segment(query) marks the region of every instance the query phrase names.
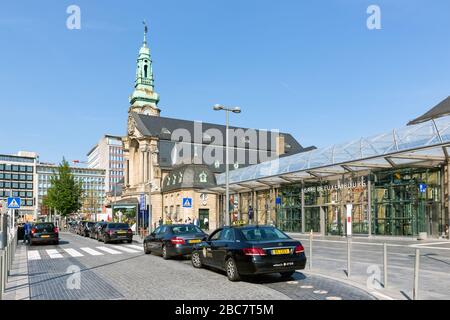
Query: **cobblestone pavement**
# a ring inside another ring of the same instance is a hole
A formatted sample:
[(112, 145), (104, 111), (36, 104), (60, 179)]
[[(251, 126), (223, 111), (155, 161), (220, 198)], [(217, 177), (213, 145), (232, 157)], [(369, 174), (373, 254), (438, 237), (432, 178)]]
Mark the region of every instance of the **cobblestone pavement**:
[(254, 299), (258, 300), (273, 299), (281, 300), (290, 299), (326, 299), (330, 300), (363, 299), (374, 299), (371, 295), (362, 290), (340, 282), (313, 275), (297, 272), (292, 279), (286, 281), (275, 275), (249, 278), (239, 282), (231, 282), (220, 272), (208, 269), (194, 269), (189, 260), (183, 259), (164, 260), (158, 256), (144, 254), (139, 244), (106, 244), (68, 233), (62, 233), (59, 246), (37, 245), (29, 248), (27, 253), (30, 290), (30, 299), (64, 300), (69, 299), (177, 299), (202, 299), (239, 300)]
[[(433, 240), (419, 241), (415, 240), (375, 239), (360, 238), (354, 237), (351, 242), (351, 281), (365, 287), (369, 277), (374, 271), (379, 278), (379, 285), (383, 286), (383, 243), (387, 242), (388, 256), (388, 288), (376, 291), (396, 299), (412, 299), (412, 294), (414, 279), (415, 250), (420, 248), (419, 299), (439, 299), (446, 300), (450, 298), (450, 240)], [(347, 280), (347, 243), (346, 239), (336, 237), (332, 238), (326, 237), (322, 237), (313, 239), (313, 264), (312, 271), (331, 276), (337, 279)], [(302, 241), (308, 257), (309, 255), (309, 237), (290, 234)]]

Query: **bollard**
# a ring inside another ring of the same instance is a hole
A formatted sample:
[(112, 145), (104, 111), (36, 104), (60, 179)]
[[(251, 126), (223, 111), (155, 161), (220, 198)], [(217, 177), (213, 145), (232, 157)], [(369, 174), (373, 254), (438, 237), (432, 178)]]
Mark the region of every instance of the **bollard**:
[(0, 250), (0, 300), (2, 300), (3, 292), (3, 250)]
[(349, 279), (351, 272), (351, 246), (350, 237), (347, 236), (347, 276)]
[(1, 255), (2, 259), (1, 260), (1, 271), (2, 275), (1, 287), (2, 295), (5, 291), (6, 285), (6, 254), (5, 250), (2, 250)]
[(416, 249), (415, 260), (414, 277), (413, 296), (413, 300), (417, 300), (418, 299), (418, 295), (419, 277), (420, 259), (420, 250), (418, 249)]
[(383, 248), (383, 253), (384, 275), (384, 288), (386, 289), (388, 285), (388, 277), (387, 260), (387, 245), (388, 244), (384, 243)]
[(309, 268), (311, 271), (312, 267), (312, 244), (313, 236), (313, 232), (311, 229), (310, 234), (310, 236), (309, 243), (310, 241), (309, 245), (310, 243), (309, 250)]

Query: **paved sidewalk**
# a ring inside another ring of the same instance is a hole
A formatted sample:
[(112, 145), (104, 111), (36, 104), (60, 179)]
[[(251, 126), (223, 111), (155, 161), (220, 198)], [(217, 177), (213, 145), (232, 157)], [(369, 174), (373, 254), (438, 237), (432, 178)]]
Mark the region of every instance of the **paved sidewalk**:
[(13, 263), (12, 269), (10, 273), (6, 287), (5, 293), (3, 297), (4, 300), (30, 300), (30, 294), (28, 274), (28, 266), (27, 251), (27, 247), (20, 242), (19, 242)]

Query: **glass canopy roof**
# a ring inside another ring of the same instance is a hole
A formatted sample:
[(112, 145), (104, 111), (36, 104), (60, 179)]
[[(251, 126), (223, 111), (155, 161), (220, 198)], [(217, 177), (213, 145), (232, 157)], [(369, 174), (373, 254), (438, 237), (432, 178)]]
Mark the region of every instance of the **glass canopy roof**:
[[(390, 168), (400, 165), (423, 161), (444, 161), (447, 156), (447, 149), (444, 145), (450, 145), (450, 115), (415, 125), (408, 126), (371, 137), (362, 138), (348, 142), (280, 158), (244, 168), (229, 171), (229, 184), (239, 184), (254, 181), (263, 184), (265, 179), (269, 182), (275, 178), (294, 177), (301, 179), (314, 177), (319, 178), (328, 175), (378, 168)], [(225, 173), (217, 175), (217, 185), (224, 186), (226, 177)]]

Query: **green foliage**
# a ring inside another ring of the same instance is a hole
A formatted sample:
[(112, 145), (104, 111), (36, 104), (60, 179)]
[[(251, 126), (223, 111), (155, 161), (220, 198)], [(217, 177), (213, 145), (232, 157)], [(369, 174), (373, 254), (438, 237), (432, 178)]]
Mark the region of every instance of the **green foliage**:
[(77, 212), (82, 207), (83, 193), (81, 183), (77, 182), (71, 172), (68, 162), (63, 157), (63, 159), (54, 175), (50, 177), (51, 186), (48, 190), (47, 196), (44, 200), (44, 205), (57, 211), (62, 217)]

